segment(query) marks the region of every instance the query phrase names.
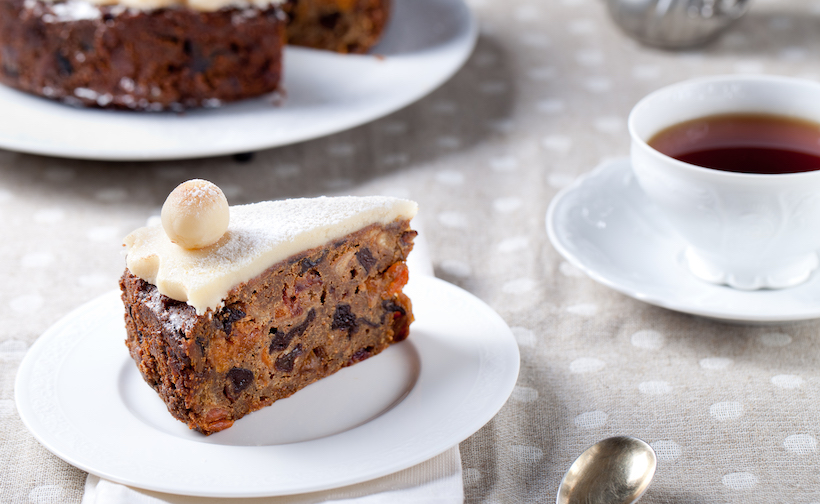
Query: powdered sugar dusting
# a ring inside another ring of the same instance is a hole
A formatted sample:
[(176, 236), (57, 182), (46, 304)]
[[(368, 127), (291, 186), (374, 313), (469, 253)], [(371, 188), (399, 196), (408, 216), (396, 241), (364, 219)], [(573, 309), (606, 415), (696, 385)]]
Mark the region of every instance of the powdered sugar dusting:
[(160, 293), (156, 290), (150, 290), (146, 291), (141, 291), (140, 295), (142, 299), (143, 304), (152, 311), (155, 317), (166, 326), (172, 333), (177, 332), (187, 333), (194, 326), (194, 319), (184, 312), (180, 306), (172, 306), (165, 309), (163, 305)]
[(155, 291), (150, 291), (143, 300), (143, 304), (156, 314), (162, 313), (162, 306), (159, 292)]
[[(83, 19), (97, 19), (101, 17), (98, 5), (106, 6), (123, 7), (139, 11), (143, 10), (148, 11), (161, 8), (169, 8), (182, 6), (203, 12), (216, 11), (226, 7), (243, 8), (266, 9), (271, 6), (283, 4), (284, 0), (70, 0), (63, 2), (52, 0), (42, 0), (46, 4), (51, 4), (54, 14), (43, 15), (44, 21), (51, 23), (71, 21)], [(37, 0), (25, 0), (25, 7), (31, 9)], [(111, 13), (117, 15), (125, 10), (121, 11)]]
[(55, 3), (51, 5), (52, 15), (47, 14), (42, 17), (45, 22), (67, 22), (71, 21), (101, 19), (101, 12), (98, 7), (86, 1), (78, 0), (70, 0), (63, 3)]
[(189, 195), (194, 198), (198, 201), (203, 201), (212, 199), (220, 197), (221, 194), (217, 186), (213, 185), (205, 184), (199, 184), (191, 187)]
[(87, 88), (79, 87), (74, 90), (74, 95), (80, 98), (88, 99), (93, 101), (97, 99), (99, 95), (98, 93), (92, 90)]
[(165, 314), (166, 318), (162, 321), (167, 323), (173, 331), (186, 333), (192, 329), (195, 319), (181, 309), (179, 305), (168, 309)]
[[(232, 262), (241, 259), (243, 255), (260, 253), (270, 247), (297, 241), (301, 235), (305, 235), (317, 230), (323, 230), (329, 238), (331, 227), (377, 211), (390, 212), (394, 200), (387, 198), (320, 198), (316, 199), (300, 199), (285, 201), (260, 203), (235, 207), (231, 215), (238, 223), (236, 230), (236, 239), (228, 243), (222, 251), (225, 255), (220, 255), (221, 259)], [(361, 227), (368, 225), (368, 221), (361, 221)]]
[(349, 197), (298, 199), (267, 202), (230, 207), (231, 222), (224, 236), (215, 244), (202, 249), (188, 250), (171, 243), (161, 226), (152, 226), (139, 229), (126, 238), (128, 268), (135, 275), (157, 286), (161, 293), (194, 306), (199, 314), (219, 305), (230, 288), (259, 274), (272, 265), (302, 251), (326, 244), (374, 223), (387, 224), (399, 218), (410, 219), (416, 214), (417, 206), (414, 202), (388, 197)]

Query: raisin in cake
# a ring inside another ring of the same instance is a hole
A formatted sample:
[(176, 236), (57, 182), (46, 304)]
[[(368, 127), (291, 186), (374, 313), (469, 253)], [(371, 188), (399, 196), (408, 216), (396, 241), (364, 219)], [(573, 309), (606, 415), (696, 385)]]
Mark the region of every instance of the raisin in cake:
[(289, 44), (298, 45), (344, 53), (365, 53), (378, 42), (388, 21), (390, 10), (390, 0), (287, 0), (282, 7), (288, 16), (287, 37)]
[(237, 2), (230, 0), (124, 0), (112, 5), (109, 0), (0, 0), (0, 83), (31, 93), (77, 105), (137, 110), (181, 110), (194, 107), (210, 107), (275, 91), (279, 87), (286, 18), (275, 0), (260, 0)]
[(405, 262), (416, 234), (408, 225), (417, 208), (414, 202), (386, 197), (321, 198), (266, 202), (230, 207), (230, 224), (213, 245), (187, 249), (172, 242), (176, 232), (162, 214), (168, 233), (159, 225), (138, 229), (126, 238), (127, 268), (120, 280), (127, 332), (126, 344), (144, 379), (157, 391), (174, 417), (206, 435), (230, 427), (236, 420), (341, 369), (372, 356), (407, 337), (413, 317), (410, 300), (401, 292), (409, 276)]

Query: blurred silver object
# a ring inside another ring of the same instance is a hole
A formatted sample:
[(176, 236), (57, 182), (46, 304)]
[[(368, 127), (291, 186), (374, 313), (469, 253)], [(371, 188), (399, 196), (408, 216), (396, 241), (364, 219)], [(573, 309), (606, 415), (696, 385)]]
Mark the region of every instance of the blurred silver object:
[(614, 21), (630, 36), (647, 45), (673, 49), (693, 47), (704, 43), (715, 37), (744, 14), (748, 7), (748, 0), (607, 0), (610, 13)]

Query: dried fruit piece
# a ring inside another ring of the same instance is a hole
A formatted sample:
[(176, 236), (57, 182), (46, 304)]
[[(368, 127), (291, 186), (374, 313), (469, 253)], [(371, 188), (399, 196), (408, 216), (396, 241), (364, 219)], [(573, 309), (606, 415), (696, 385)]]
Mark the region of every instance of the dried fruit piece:
[(235, 401), (241, 393), (244, 390), (254, 381), (254, 375), (252, 371), (247, 369), (234, 367), (227, 374), (228, 383), (226, 385), (225, 390), (225, 394), (231, 401)]
[(356, 317), (352, 312), (350, 305), (345, 304), (341, 304), (336, 307), (333, 318), (331, 329), (336, 330), (342, 329), (343, 330), (347, 330), (349, 334), (355, 332), (358, 326)]
[(310, 324), (315, 318), (316, 314), (315, 309), (311, 309), (302, 323), (292, 328), (286, 333), (282, 332), (275, 328), (271, 328), (271, 329), (275, 335), (269, 347), (269, 353), (276, 351), (282, 351), (286, 349), (294, 338), (302, 335), (307, 329)]
[(285, 355), (275, 360), (275, 365), (276, 369), (283, 372), (290, 372), (293, 370), (294, 364), (296, 358), (303, 354), (303, 349), (301, 344), (297, 344), (292, 351)]
[(366, 247), (363, 247), (355, 254), (359, 262), (364, 268), (367, 273), (369, 273), (371, 268), (377, 263), (377, 260), (374, 258), (370, 249)]
[(352, 365), (356, 363), (364, 360), (368, 358), (372, 355), (373, 347), (368, 347), (357, 350), (353, 355), (346, 365)]
[(214, 319), (216, 323), (221, 324), (222, 329), (225, 333), (227, 337), (231, 335), (233, 323), (245, 317), (246, 316), (245, 312), (237, 308), (228, 307), (224, 307), (220, 312), (218, 317)]

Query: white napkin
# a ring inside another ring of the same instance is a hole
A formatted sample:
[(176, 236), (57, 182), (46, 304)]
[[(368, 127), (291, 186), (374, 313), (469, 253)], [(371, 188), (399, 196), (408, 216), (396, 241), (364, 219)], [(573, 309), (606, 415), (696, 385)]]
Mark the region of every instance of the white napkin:
[[(355, 504), (461, 504), (464, 498), (461, 463), (459, 449), (455, 446), (434, 458), (405, 470), (367, 482), (331, 490), (290, 496), (243, 499), (216, 499), (173, 495), (137, 489), (103, 479), (91, 474), (87, 476), (82, 504), (192, 504), (196, 503), (245, 504), (316, 504), (320, 503)], [(412, 226), (419, 231), (412, 254), (407, 258), (411, 276), (433, 276), (433, 269), (427, 244), (417, 217)]]
[(82, 504), (275, 504), (314, 504), (323, 503), (346, 504), (461, 504), (464, 500), (460, 454), (457, 445), (437, 457), (405, 470), (374, 480), (333, 490), (288, 496), (244, 499), (218, 499), (180, 496), (141, 490), (116, 483), (88, 474)]

